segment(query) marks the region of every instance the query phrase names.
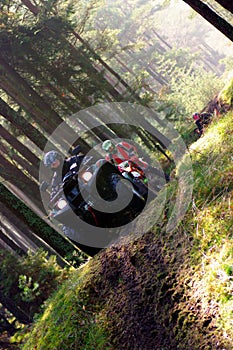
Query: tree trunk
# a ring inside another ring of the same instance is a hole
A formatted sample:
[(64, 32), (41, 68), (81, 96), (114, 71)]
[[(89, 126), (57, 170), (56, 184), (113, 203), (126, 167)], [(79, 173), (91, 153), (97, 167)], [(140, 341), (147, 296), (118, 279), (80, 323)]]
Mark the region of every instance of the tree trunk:
[(152, 29), (152, 31), (161, 42), (170, 49), (172, 49), (172, 46), (164, 39), (162, 37), (155, 29)]
[(26, 170), (28, 174), (34, 178), (34, 180), (37, 180), (38, 178), (38, 167), (36, 167), (33, 165), (32, 165), (21, 157), (14, 151), (12, 153), (12, 150), (7, 148), (6, 146), (1, 143), (0, 144), (0, 154), (3, 154), (8, 155), (8, 156), (12, 162), (12, 163), (16, 163), (21, 167), (23, 172)]
[(47, 140), (43, 134), (30, 123), (23, 117), (21, 116), (15, 111), (4, 101), (0, 98), (0, 114), (3, 116), (15, 127), (28, 137), (32, 142), (42, 150), (45, 147)]
[[(67, 99), (63, 93), (62, 84), (61, 86), (59, 82), (59, 90), (55, 85), (51, 85), (49, 77), (52, 72), (47, 61), (46, 67), (43, 66), (43, 69), (39, 70), (35, 68), (36, 66), (35, 62), (41, 63), (41, 58), (38, 57), (37, 62), (34, 56), (33, 57), (35, 61), (33, 62), (27, 59), (24, 63), (19, 66), (24, 68), (32, 76), (34, 76), (40, 82), (40, 86), (38, 86), (38, 89), (44, 91), (42, 92), (50, 95), (54, 96), (50, 99), (52, 104), (54, 97), (56, 102), (56, 103), (60, 108), (62, 110), (62, 114), (66, 115), (71, 113), (75, 113), (79, 111), (81, 107), (74, 98), (73, 100)], [(65, 90), (68, 88), (65, 86)], [(59, 74), (56, 76), (59, 77)], [(55, 79), (58, 80), (60, 79)]]
[(7, 141), (11, 146), (23, 156), (33, 165), (38, 168), (39, 166), (40, 161), (38, 157), (33, 153), (25, 146), (12, 135), (4, 128), (1, 125), (0, 127), (0, 133), (1, 137)]
[(30, 0), (21, 0), (21, 1), (34, 15), (38, 15), (39, 11), (39, 8), (33, 4), (32, 4)]
[[(155, 68), (152, 68), (150, 64), (146, 67), (147, 72), (161, 85), (164, 86), (164, 85), (168, 86), (169, 85), (167, 79), (159, 73), (158, 73), (153, 69)], [(143, 68), (143, 62), (141, 62), (142, 66)]]
[[(1, 56), (0, 59), (0, 65), (2, 72), (1, 82), (0, 83), (2, 88), (5, 90), (2, 81), (7, 82), (10, 87), (14, 88), (10, 91), (7, 91), (16, 101), (31, 113), (32, 113), (34, 117), (40, 120), (43, 124), (44, 128), (47, 132), (52, 133), (57, 126), (63, 121), (50, 107), (28, 84)], [(20, 85), (20, 91), (18, 90)], [(20, 101), (17, 100), (20, 98)]]
[(122, 77), (116, 72), (103, 60), (101, 58), (97, 53), (93, 51), (91, 47), (85, 42), (77, 32), (73, 31), (72, 30), (73, 35), (92, 53), (93, 57), (93, 58), (97, 59), (102, 66), (116, 78), (117, 78), (118, 83), (122, 84), (131, 94), (135, 99), (136, 101), (140, 101), (140, 98), (139, 98), (128, 84), (128, 83), (124, 81)]
[[(221, 17), (215, 12), (207, 5), (201, 1), (199, 0), (182, 0), (186, 3), (210, 23), (232, 41), (233, 41), (233, 28), (230, 23), (229, 23)], [(228, 0), (228, 2), (232, 2), (230, 1)]]
[[(65, 98), (63, 98), (64, 103), (67, 104), (72, 112), (78, 112), (81, 108), (90, 106), (91, 102), (89, 98), (81, 93), (76, 86), (69, 81), (69, 79), (64, 79), (64, 78), (57, 69), (57, 68), (53, 66), (50, 62), (45, 60), (43, 56), (39, 56), (36, 51), (31, 46), (27, 49), (28, 55), (30, 52), (30, 56), (33, 60), (34, 64), (40, 64), (42, 68), (44, 73), (49, 77), (56, 81), (57, 85), (61, 88), (60, 96), (63, 90), (67, 91), (67, 93), (71, 93), (74, 97), (68, 104)], [(48, 38), (48, 32), (41, 32), (40, 34), (44, 37), (46, 41)], [(75, 58), (77, 62), (78, 53)], [(54, 91), (55, 88), (50, 84)], [(76, 103), (78, 99), (79, 103)]]
[[(16, 205), (19, 201), (17, 197), (13, 197), (14, 195), (8, 191), (3, 191), (2, 195), (4, 199), (4, 202), (0, 202), (2, 204), (0, 216), (1, 215), (3, 219), (3, 229), (8, 231), (8, 235), (11, 239), (15, 240), (15, 245), (25, 253), (29, 250), (34, 251), (40, 248), (48, 252), (48, 256), (56, 255), (56, 261), (62, 268), (68, 265), (67, 261), (62, 258), (57, 252), (42, 239), (35, 234), (33, 230), (33, 225), (30, 225), (22, 219), (22, 214), (16, 211)], [(14, 228), (16, 232), (16, 236), (11, 232)], [(11, 225), (7, 228), (7, 219)], [(9, 194), (11, 198), (15, 198), (15, 200), (9, 200)], [(29, 215), (31, 209), (27, 208)], [(2, 203), (7, 201), (7, 206)]]
[[(75, 38), (77, 38), (92, 55), (94, 59), (95, 59), (116, 78), (117, 78), (118, 82), (124, 86), (133, 96), (134, 94), (135, 99), (140, 101), (140, 99), (126, 82), (121, 78), (119, 74), (112, 69), (97, 53), (93, 51), (89, 44), (85, 42), (80, 35), (71, 28), (70, 29)], [(24, 5), (27, 6), (30, 11), (36, 16), (39, 14), (39, 8), (35, 6), (28, 0), (21, 0)]]
[(60, 132), (56, 134), (57, 136), (56, 140), (52, 141), (52, 143), (51, 148), (55, 149), (54, 145), (53, 147), (54, 142), (56, 143), (58, 148), (64, 148), (66, 149), (70, 147), (70, 140), (73, 139), (75, 140), (77, 135), (76, 134), (70, 126), (61, 119), (61, 123), (57, 124), (56, 127), (51, 125), (51, 122), (49, 122), (46, 113), (44, 113), (43, 118), (45, 118), (47, 122), (44, 123), (41, 119), (37, 113), (39, 109), (35, 109), (34, 102), (34, 100), (30, 98), (30, 100), (26, 100), (21, 96), (19, 96), (16, 90), (9, 86), (7, 82), (3, 82), (3, 81), (4, 80), (0, 81), (0, 85), (2, 88), (4, 90), (21, 106), (30, 113), (31, 113), (33, 117), (37, 122), (49, 135), (53, 133), (58, 126), (62, 123), (62, 129), (60, 128)]
[(0, 175), (4, 180), (8, 181), (14, 185), (16, 187), (21, 190), (25, 197), (24, 199), (25, 201), (28, 197), (32, 202), (35, 205), (44, 213), (44, 209), (42, 204), (40, 194), (39, 187), (33, 180), (28, 177), (20, 170), (0, 154), (0, 160), (1, 166), (0, 171)]
[[(46, 102), (37, 94), (17, 72), (11, 67), (8, 64), (4, 59), (0, 57), (0, 65), (2, 72), (2, 78), (0, 81), (0, 85), (4, 91), (5, 91), (21, 106), (30, 113), (33, 117), (43, 128), (47, 133), (52, 134), (55, 129), (62, 123), (63, 125), (62, 132), (56, 142), (62, 146), (66, 148), (70, 143), (70, 138), (75, 138), (75, 134), (73, 130), (60, 118), (58, 114), (54, 112)], [(5, 77), (4, 73), (7, 73), (7, 77)], [(22, 87), (19, 91), (18, 86)]]
[(230, 12), (233, 13), (233, 4), (231, 0), (214, 0), (218, 3), (224, 8)]
[(84, 51), (81, 54), (79, 50), (77, 50), (62, 34), (58, 37), (63, 40), (65, 45), (68, 45), (70, 53), (72, 54), (73, 58), (76, 58), (77, 63), (87, 75), (95, 84), (96, 88), (109, 100), (108, 94), (109, 96), (109, 93), (112, 97), (114, 101), (122, 101), (123, 99), (122, 95), (116, 90), (104, 76), (104, 75), (101, 71), (97, 69), (88, 56)]
[(28, 226), (38, 237), (38, 239), (41, 239), (45, 242), (53, 249), (63, 258), (73, 253), (75, 250), (79, 256), (82, 254), (79, 249), (75, 248), (75, 246), (65, 237), (56, 231), (43, 220), (36, 214), (26, 205), (12, 193), (2, 184), (0, 184), (0, 201), (4, 202), (7, 208), (8, 208)]
[[(91, 61), (88, 54), (82, 49), (82, 53), (77, 51), (75, 47), (67, 40), (61, 32), (59, 32), (59, 39), (64, 41), (65, 45), (70, 47), (70, 53), (72, 53), (74, 58), (76, 58), (77, 62), (80, 66), (95, 83), (98, 88), (103, 92), (105, 91), (105, 96), (107, 97), (106, 91), (116, 100), (122, 100), (121, 94), (110, 84), (109, 79), (102, 74), (99, 74), (99, 70)], [(85, 49), (89, 51), (90, 56), (95, 60), (99, 61), (100, 65), (109, 71), (112, 74), (115, 76), (120, 83), (127, 87), (128, 91), (133, 95), (134, 93), (127, 83), (123, 81), (123, 79), (101, 59), (81, 37), (78, 33), (76, 33), (70, 26), (70, 31), (82, 44)], [(32, 5), (29, 0), (23, 1), (23, 3), (36, 17), (39, 13), (39, 8)], [(54, 29), (54, 28), (49, 25), (48, 21), (45, 28), (48, 29), (56, 36), (58, 33)], [(136, 99), (139, 99), (138, 96), (134, 95)]]
[(4, 232), (0, 227), (0, 241), (4, 243), (5, 248), (10, 252), (19, 256), (23, 256), (25, 253), (23, 249), (16, 244), (13, 240), (9, 238), (10, 233), (6, 234), (6, 228), (4, 228)]

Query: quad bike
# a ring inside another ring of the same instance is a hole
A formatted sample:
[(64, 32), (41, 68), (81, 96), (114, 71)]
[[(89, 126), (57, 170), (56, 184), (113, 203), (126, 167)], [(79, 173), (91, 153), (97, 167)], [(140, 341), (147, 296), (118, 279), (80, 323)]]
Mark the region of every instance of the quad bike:
[[(146, 204), (148, 193), (148, 187), (147, 180), (141, 169), (135, 167), (136, 165), (126, 168), (126, 163), (116, 166), (104, 160), (100, 160), (92, 165), (92, 158), (84, 160), (84, 165), (80, 167), (78, 172), (68, 172), (63, 179), (59, 189), (55, 195), (50, 201), (49, 205), (50, 213), (50, 218), (56, 220), (63, 225), (64, 233), (70, 230), (74, 230), (78, 232), (77, 237), (85, 233), (78, 227), (72, 223), (71, 217), (74, 214), (87, 224), (102, 228), (117, 228), (130, 222), (142, 211)], [(128, 204), (122, 209), (117, 206), (113, 212), (107, 210), (113, 206), (118, 197), (120, 191), (126, 197), (132, 198)], [(94, 255), (101, 249), (95, 248), (93, 249), (84, 245), (79, 244), (76, 240), (72, 240), (82, 250), (90, 255)], [(99, 210), (100, 197), (104, 204)]]
[[(50, 201), (50, 207), (53, 213), (52, 217), (59, 217), (63, 216), (64, 212), (71, 210), (83, 220), (88, 223), (100, 227), (114, 227), (125, 222), (123, 216), (122, 218), (123, 211), (132, 217), (132, 216), (137, 214), (137, 212), (142, 210), (146, 202), (148, 190), (147, 184), (140, 180), (136, 176), (135, 171), (133, 175), (131, 171), (122, 173), (114, 166), (111, 163), (103, 161), (102, 164), (86, 166), (77, 173), (67, 174), (64, 178), (60, 189)], [(125, 192), (132, 192), (132, 200), (126, 208), (118, 214), (116, 213), (107, 213), (96, 209), (100, 197), (105, 201), (107, 206), (111, 206), (111, 202), (117, 199), (118, 195), (117, 190), (121, 186)], [(120, 180), (126, 180), (123, 184)], [(130, 187), (127, 182), (131, 184)]]
[[(170, 178), (167, 174), (163, 174), (160, 170), (150, 167), (147, 163), (147, 167), (148, 169), (146, 172), (135, 163), (134, 161), (130, 160), (126, 160), (119, 164), (118, 163), (118, 168), (122, 175), (134, 184), (143, 191), (143, 187), (144, 189), (146, 184), (147, 187), (149, 186), (151, 193), (152, 191), (155, 196), (159, 192), (162, 187), (163, 182), (167, 181), (168, 182)], [(148, 192), (148, 188), (147, 189)]]

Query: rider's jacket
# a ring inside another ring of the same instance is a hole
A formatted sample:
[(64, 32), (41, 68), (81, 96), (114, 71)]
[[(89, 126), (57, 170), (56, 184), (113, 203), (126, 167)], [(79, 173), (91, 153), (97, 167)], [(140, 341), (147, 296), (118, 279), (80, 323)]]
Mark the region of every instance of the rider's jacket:
[(135, 146), (128, 143), (124, 141), (122, 141), (116, 145), (114, 150), (113, 152), (108, 154), (105, 159), (110, 162), (112, 162), (117, 165), (126, 160), (131, 160), (144, 169), (148, 168), (148, 164), (140, 159), (139, 160), (137, 148)]
[(194, 121), (200, 120), (200, 115), (196, 114), (194, 115), (193, 116)]
[(54, 171), (51, 183), (51, 191), (50, 198), (52, 199), (55, 195), (59, 189), (59, 187), (63, 180), (65, 176), (69, 173), (73, 173), (77, 172), (79, 168), (84, 157), (84, 155), (79, 155), (81, 156), (73, 156), (67, 159), (65, 159), (63, 164), (58, 168)]

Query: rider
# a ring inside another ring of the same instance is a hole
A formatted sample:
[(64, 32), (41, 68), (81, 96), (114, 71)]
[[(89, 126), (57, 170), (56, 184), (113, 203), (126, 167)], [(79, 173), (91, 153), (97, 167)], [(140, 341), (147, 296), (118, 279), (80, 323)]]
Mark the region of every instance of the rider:
[(119, 164), (125, 160), (130, 160), (141, 166), (144, 170), (148, 167), (148, 164), (139, 159), (138, 152), (135, 146), (130, 144), (129, 143), (124, 141), (120, 142), (115, 145), (111, 140), (105, 140), (102, 145), (102, 149), (107, 152), (107, 154), (105, 158), (106, 160), (115, 164)]
[[(54, 150), (49, 151), (44, 155), (43, 162), (45, 166), (50, 168), (53, 173), (51, 184), (51, 188), (50, 199), (51, 201), (58, 192), (60, 188), (60, 185), (66, 176), (73, 173), (77, 172), (83, 159), (85, 156), (80, 153), (80, 145), (75, 148), (75, 155), (68, 158), (64, 158), (60, 153)], [(72, 228), (63, 224), (62, 229), (63, 232), (73, 243), (78, 244), (73, 238), (77, 236), (77, 231)]]
[(164, 175), (167, 181), (169, 180), (169, 176), (167, 174), (163, 174), (163, 172), (151, 166), (146, 162), (145, 162), (140, 158), (139, 157), (137, 148), (133, 145), (127, 142), (123, 141), (116, 144), (115, 144), (110, 140), (105, 140), (102, 145), (102, 148), (107, 154), (105, 158), (107, 161), (111, 162), (116, 165), (126, 160), (131, 160), (144, 170), (149, 170), (155, 174), (160, 177), (164, 177)]
[(64, 159), (62, 155), (58, 152), (54, 150), (52, 150), (48, 152), (44, 155), (43, 162), (45, 166), (50, 168), (53, 173), (52, 179), (51, 182), (51, 192), (50, 196), (52, 199), (59, 189), (60, 184), (68, 173), (72, 174), (73, 172), (77, 172), (84, 157), (84, 155), (80, 154), (80, 147), (77, 147), (76, 150), (77, 155), (72, 156)]
[(203, 132), (203, 126), (201, 122), (201, 117), (200, 113), (196, 112), (193, 114), (193, 120), (194, 120), (196, 125), (198, 129), (199, 134), (201, 134), (202, 136)]

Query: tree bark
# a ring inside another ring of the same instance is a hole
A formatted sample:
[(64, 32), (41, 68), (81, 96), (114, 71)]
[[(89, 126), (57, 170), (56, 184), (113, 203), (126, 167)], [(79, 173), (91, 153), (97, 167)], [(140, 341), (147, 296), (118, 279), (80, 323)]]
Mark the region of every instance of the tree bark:
[[(1, 228), (0, 230), (0, 240), (2, 243), (3, 241), (6, 246), (8, 251), (15, 253), (17, 255), (21, 256), (25, 255), (25, 253), (23, 249), (16, 244), (13, 240), (9, 238), (9, 233), (7, 236), (3, 231)], [(6, 230), (4, 227), (4, 232)]]
[[(70, 139), (76, 139), (76, 134), (70, 126), (61, 119), (61, 122), (56, 125), (51, 125), (52, 119), (48, 118), (44, 111), (42, 120), (42, 114), (38, 110), (35, 106), (34, 100), (30, 98), (31, 99), (26, 99), (18, 94), (17, 90), (8, 84), (9, 82), (1, 80), (0, 85), (4, 91), (14, 99), (22, 108), (30, 113), (38, 124), (46, 131), (49, 135), (53, 133), (58, 126), (62, 123), (63, 128), (59, 134), (54, 142), (58, 144), (55, 148), (52, 141), (52, 148), (56, 150), (56, 147), (61, 148), (65, 148), (70, 147)], [(15, 86), (19, 85), (15, 83)], [(39, 112), (41, 115), (39, 117)]]
[(0, 83), (0, 87), (5, 91), (21, 106), (30, 113), (33, 117), (42, 127), (49, 135), (63, 122), (63, 126), (62, 133), (56, 141), (58, 143), (63, 147), (67, 148), (67, 145), (70, 145), (70, 139), (76, 136), (74, 132), (63, 120), (57, 113), (53, 111), (47, 103), (38, 95), (18, 73), (0, 56), (0, 68), (2, 72)]
[[(15, 244), (26, 253), (28, 250), (23, 244), (24, 236), (32, 242), (37, 248), (41, 248), (48, 252), (48, 256), (52, 256), (52, 255), (56, 256), (57, 263), (62, 267), (64, 267), (68, 265), (67, 261), (62, 258), (57, 252), (42, 239), (34, 233), (32, 225), (31, 226), (26, 222), (22, 219), (22, 215), (20, 212), (16, 212), (14, 206), (20, 200), (11, 193), (10, 198), (15, 198), (14, 201), (9, 200), (9, 190), (5, 191), (5, 187), (2, 193), (2, 201), (0, 201), (1, 207), (1, 211), (0, 215), (4, 217), (9, 219), (10, 224), (16, 228), (17, 232), (18, 240)], [(12, 236), (12, 232), (9, 232), (8, 236)], [(30, 209), (27, 207), (28, 213), (30, 213)], [(5, 202), (7, 202), (7, 205), (4, 205)], [(3, 226), (5, 230), (5, 228), (3, 222)]]
[(224, 8), (230, 12), (233, 13), (233, 2), (230, 0), (214, 0), (218, 3)]
[[(221, 17), (215, 12), (207, 5), (201, 1), (199, 0), (182, 0), (186, 3), (210, 23), (232, 41), (233, 41), (233, 28), (230, 23), (229, 23)], [(227, 1), (230, 2), (229, 0)]]
[(8, 181), (14, 185), (16, 187), (22, 191), (25, 196), (24, 200), (27, 196), (43, 213), (44, 209), (42, 204), (40, 195), (39, 186), (31, 179), (27, 176), (19, 169), (10, 162), (0, 154), (0, 161), (1, 165), (0, 170), (0, 175), (4, 180)]
[(152, 29), (152, 31), (162, 43), (170, 49), (172, 49), (172, 46), (163, 38), (162, 37), (155, 29)]
[[(2, 73), (1, 80), (6, 82), (13, 87), (12, 91), (7, 91), (18, 103), (24, 107), (38, 119), (42, 122), (46, 131), (50, 133), (63, 121), (40, 96), (36, 93), (20, 75), (7, 63), (3, 57), (0, 57), (0, 66)], [(5, 90), (1, 81), (0, 83), (2, 88)], [(12, 95), (14, 91), (14, 97)]]
[(25, 169), (29, 175), (30, 173), (30, 176), (34, 177), (35, 180), (39, 179), (38, 178), (38, 167), (36, 167), (28, 162), (17, 154), (16, 152), (11, 152), (11, 150), (1, 143), (0, 144), (0, 154), (4, 154), (8, 155), (12, 162), (16, 163), (21, 167), (22, 167), (23, 172)]
[(37, 146), (42, 150), (45, 147), (47, 140), (43, 134), (30, 123), (23, 117), (21, 116), (15, 111), (4, 101), (0, 98), (0, 114), (6, 118), (10, 123), (24, 134)]
[(51, 247), (64, 259), (67, 255), (71, 255), (74, 250), (81, 255), (80, 250), (75, 247), (68, 239), (56, 231), (43, 220), (18, 198), (12, 193), (2, 184), (0, 184), (0, 201), (3, 201), (8, 208), (13, 211), (13, 213), (22, 219), (25, 224), (29, 226), (34, 233)]
[[(72, 112), (77, 112), (83, 108), (81, 107), (86, 107), (90, 106), (91, 102), (88, 96), (82, 94), (76, 86), (70, 82), (68, 78), (64, 80), (64, 78), (57, 68), (52, 65), (49, 61), (46, 61), (42, 55), (38, 55), (35, 49), (30, 46), (27, 50), (28, 55), (33, 61), (35, 65), (39, 62), (41, 67), (43, 71), (47, 76), (47, 78), (51, 78), (56, 81), (57, 84), (60, 88), (62, 94), (63, 89), (74, 96), (73, 100), (68, 104), (64, 97), (63, 100), (65, 105), (66, 104)], [(48, 33), (41, 31), (40, 35), (46, 40), (48, 40)], [(55, 92), (55, 88), (50, 84), (51, 89), (57, 96), (57, 92)], [(76, 54), (75, 60), (77, 61), (78, 54)], [(47, 79), (46, 85), (49, 84), (49, 79)], [(76, 103), (78, 99), (79, 103)], [(27, 62), (26, 65), (27, 67)]]
[(1, 125), (0, 127), (0, 133), (1, 137), (7, 141), (12, 147), (22, 155), (33, 165), (38, 168), (39, 166), (40, 161), (38, 157), (33, 153), (25, 146), (12, 135), (4, 128)]
[(34, 15), (38, 15), (39, 11), (39, 8), (33, 4), (32, 4), (30, 0), (21, 0), (21, 1)]
[(136, 101), (140, 101), (141, 100), (139, 96), (137, 96), (130, 86), (129, 86), (127, 82), (125, 82), (123, 78), (116, 72), (95, 52), (92, 49), (81, 37), (77, 32), (73, 31), (72, 30), (73, 35), (91, 52), (94, 58), (98, 60), (101, 65), (116, 78), (117, 78), (118, 83), (122, 84), (132, 95), (135, 99)]
[[(87, 48), (89, 52), (93, 55), (93, 58), (97, 60), (102, 66), (116, 78), (117, 78), (118, 82), (124, 86), (135, 98), (136, 100), (140, 100), (140, 99), (126, 82), (122, 79), (120, 75), (116, 72), (91, 48), (88, 43), (87, 44), (83, 38), (76, 32), (71, 28), (70, 29), (71, 31), (75, 38), (76, 38), (83, 44), (85, 48)], [(28, 0), (21, 0), (24, 5), (27, 6), (30, 11), (36, 16), (39, 14), (39, 8), (35, 6)]]
[[(22, 67), (30, 74), (40, 81), (40, 86), (38, 88), (40, 93), (42, 88), (43, 92), (49, 94), (51, 102), (53, 102), (54, 96), (57, 104), (62, 111), (62, 114), (70, 114), (70, 112), (74, 113), (78, 112), (82, 107), (77, 103), (77, 99), (70, 100), (63, 96), (63, 89), (62, 85), (58, 82), (59, 89), (54, 85), (51, 84), (49, 79), (51, 72), (52, 67), (49, 67), (48, 61), (40, 70), (35, 68), (40, 61), (41, 64), (41, 57), (37, 59), (33, 55), (34, 63), (27, 59), (23, 63), (20, 64), (20, 68)], [(65, 86), (65, 92), (68, 86)], [(59, 77), (59, 73), (56, 78), (58, 81), (57, 77)], [(35, 50), (34, 53), (35, 55)]]

